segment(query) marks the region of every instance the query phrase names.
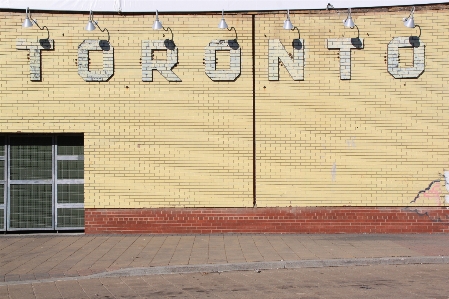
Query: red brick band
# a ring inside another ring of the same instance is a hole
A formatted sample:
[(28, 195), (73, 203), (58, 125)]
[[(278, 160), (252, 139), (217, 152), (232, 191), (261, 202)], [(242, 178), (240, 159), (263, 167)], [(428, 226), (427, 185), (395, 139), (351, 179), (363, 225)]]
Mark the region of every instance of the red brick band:
[(431, 233), (449, 232), (449, 210), (444, 208), (355, 208), (326, 207), (326, 208), (195, 208), (125, 209), (85, 209), (85, 230), (86, 234), (103, 233), (144, 233), (167, 234), (175, 233), (190, 234), (229, 233)]

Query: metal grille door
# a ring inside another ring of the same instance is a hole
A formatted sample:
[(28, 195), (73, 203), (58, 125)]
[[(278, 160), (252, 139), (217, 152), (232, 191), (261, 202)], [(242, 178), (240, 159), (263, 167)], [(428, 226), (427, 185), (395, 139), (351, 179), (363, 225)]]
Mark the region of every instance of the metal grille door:
[(4, 189), (3, 193), (7, 199), (6, 204), (2, 204), (7, 216), (6, 230), (44, 230), (79, 229), (84, 227), (84, 148), (82, 135), (47, 135), (43, 136), (33, 135), (16, 135), (6, 138), (5, 154), (0, 153), (0, 161), (6, 166), (6, 180), (0, 176), (0, 187), (3, 181)]
[(84, 155), (83, 136), (58, 136), (56, 150), (56, 186), (57, 190), (55, 195), (56, 197), (56, 225), (57, 229), (67, 229), (84, 227)]
[(9, 229), (53, 229), (52, 217), (52, 163), (52, 137), (10, 137), (9, 154), (9, 216)]

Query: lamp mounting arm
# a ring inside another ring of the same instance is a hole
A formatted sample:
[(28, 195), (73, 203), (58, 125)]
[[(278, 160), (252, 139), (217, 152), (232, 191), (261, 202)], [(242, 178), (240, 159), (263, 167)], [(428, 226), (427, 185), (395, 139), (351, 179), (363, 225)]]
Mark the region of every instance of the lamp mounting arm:
[(415, 7), (413, 6), (411, 10), (408, 18), (407, 19), (413, 18), (413, 15), (415, 11)]

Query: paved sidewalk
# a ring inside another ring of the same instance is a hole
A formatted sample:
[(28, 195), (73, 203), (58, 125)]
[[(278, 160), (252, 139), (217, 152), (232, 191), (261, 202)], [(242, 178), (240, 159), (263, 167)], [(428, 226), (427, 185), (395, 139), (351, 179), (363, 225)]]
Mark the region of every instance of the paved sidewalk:
[(421, 264), (449, 263), (449, 235), (443, 234), (391, 235), (289, 235), (253, 234), (187, 235), (121, 235), (44, 234), (40, 235), (0, 235), (0, 286), (51, 280), (109, 277), (118, 277), (155, 274), (199, 272), (214, 272), (238, 270), (315, 267), (374, 264)]

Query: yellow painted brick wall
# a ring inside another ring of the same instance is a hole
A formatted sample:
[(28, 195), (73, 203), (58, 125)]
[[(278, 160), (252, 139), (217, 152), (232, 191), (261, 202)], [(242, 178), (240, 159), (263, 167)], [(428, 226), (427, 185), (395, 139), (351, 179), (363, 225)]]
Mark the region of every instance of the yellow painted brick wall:
[[(252, 206), (252, 114), (251, 15), (227, 15), (227, 22), (237, 28), (242, 54), (242, 73), (236, 82), (213, 82), (205, 75), (203, 62), (205, 48), (212, 39), (234, 39), (234, 33), (216, 28), (222, 15), (160, 15), (161, 22), (173, 30), (175, 43), (178, 47), (178, 66), (173, 69), (183, 82), (168, 82), (155, 70), (153, 82), (142, 82), (141, 59), (142, 40), (164, 39), (170, 36), (151, 29), (155, 14), (141, 15), (94, 14), (100, 26), (108, 28), (115, 58), (115, 74), (108, 82), (86, 82), (78, 75), (77, 58), (79, 45), (86, 39), (106, 39), (108, 35), (97, 30), (90, 32), (84, 30), (89, 14), (49, 13), (37, 13), (31, 13), (41, 26), (47, 26), (54, 41), (54, 51), (42, 51), (42, 82), (30, 82), (28, 51), (16, 49), (16, 38), (34, 39), (47, 37), (46, 31), (40, 31), (36, 26), (26, 29), (21, 27), (25, 13), (1, 12), (0, 75), (0, 132), (7, 133), (24, 132), (60, 133), (65, 132), (83, 132), (85, 140), (85, 208), (195, 207), (201, 206), (242, 207)], [(98, 55), (91, 55), (92, 60), (102, 58)], [(92, 61), (92, 67), (102, 64)]]
[[(339, 80), (339, 50), (327, 50), (326, 38), (357, 37), (357, 30), (344, 28), (342, 20), (346, 18), (346, 11), (291, 12), (291, 22), (300, 29), (305, 51), (305, 81), (293, 81), (283, 66), (280, 66), (280, 81), (268, 81), (268, 39), (279, 39), (291, 54), (293, 50), (291, 44), (293, 39), (299, 37), (297, 32), (282, 30), (285, 14), (262, 14), (257, 16), (256, 36), (257, 66), (257, 170), (258, 206), (432, 206), (445, 205), (444, 197), (447, 193), (443, 181), (434, 185), (432, 190), (415, 197), (435, 180), (442, 179), (440, 173), (449, 168), (448, 87), (449, 7), (437, 11), (424, 7), (418, 8), (415, 14), (415, 23), (420, 25), (422, 30), (421, 41), (425, 43), (425, 72), (417, 79), (395, 79), (387, 72), (387, 46), (393, 37), (419, 35), (419, 28), (409, 29), (403, 25), (402, 18), (408, 16), (410, 8), (388, 10), (353, 10), (353, 18), (365, 43), (363, 50), (352, 50), (352, 80)], [(401, 66), (410, 67), (413, 49), (400, 49)]]
[[(77, 74), (77, 48), (84, 39), (105, 39), (107, 33), (83, 31), (88, 15), (61, 13), (32, 13), (32, 17), (48, 27), (56, 45), (54, 51), (42, 51), (42, 82), (30, 82), (27, 51), (16, 49), (16, 38), (46, 38), (46, 31), (21, 28), (24, 13), (0, 12), (1, 39), (0, 48), (0, 132), (48, 133), (83, 132), (85, 137), (85, 208), (206, 207), (252, 207), (252, 40), (250, 14), (230, 14), (226, 16), (227, 24), (236, 28), (242, 52), (242, 73), (235, 82), (213, 82), (205, 75), (203, 61), (205, 48), (212, 39), (233, 39), (234, 33), (216, 29), (221, 16), (217, 14), (160, 15), (161, 22), (173, 29), (179, 63), (173, 70), (183, 82), (168, 82), (155, 71), (153, 82), (141, 82), (141, 40), (164, 39), (163, 32), (150, 30), (155, 15), (95, 14), (100, 26), (109, 28), (115, 59), (115, 74), (108, 82), (86, 82)], [(268, 39), (280, 39), (288, 50), (297, 33), (281, 29), (286, 14), (274, 13), (259, 13), (255, 15), (256, 62), (257, 206), (444, 206), (445, 187), (439, 184), (436, 194), (423, 193), (414, 203), (409, 203), (445, 170), (449, 169), (447, 111), (445, 107), (449, 58), (446, 53), (449, 42), (448, 9), (436, 10), (422, 6), (415, 12), (415, 19), (422, 29), (421, 39), (426, 45), (426, 70), (418, 79), (394, 79), (387, 71), (387, 46), (393, 37), (416, 35), (419, 30), (403, 27), (402, 20), (410, 11), (353, 10), (353, 17), (365, 42), (364, 50), (352, 50), (352, 80), (339, 80), (339, 50), (327, 50), (326, 38), (356, 37), (356, 30), (345, 29), (341, 24), (347, 12), (327, 11), (291, 12), (291, 20), (300, 30), (305, 43), (305, 81), (293, 81), (281, 65), (279, 81), (268, 81)], [(411, 65), (411, 49), (401, 50), (401, 65)], [(99, 59), (99, 55), (91, 55), (92, 60)], [(218, 54), (218, 65), (223, 56)]]

